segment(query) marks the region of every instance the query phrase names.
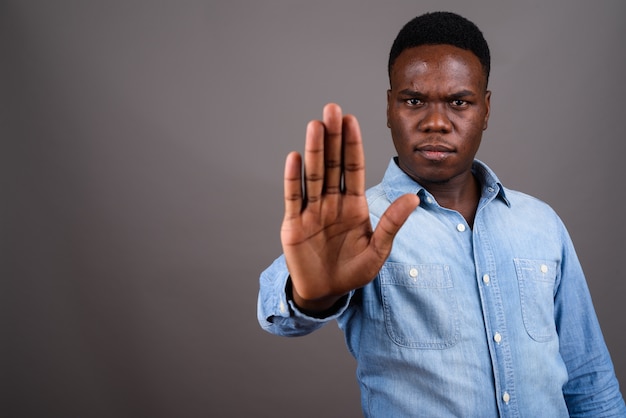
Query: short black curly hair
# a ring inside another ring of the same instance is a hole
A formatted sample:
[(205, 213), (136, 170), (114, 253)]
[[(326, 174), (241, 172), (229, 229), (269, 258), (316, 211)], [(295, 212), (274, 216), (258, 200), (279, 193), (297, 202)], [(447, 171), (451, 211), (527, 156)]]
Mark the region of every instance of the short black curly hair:
[(416, 17), (404, 25), (395, 39), (390, 51), (388, 65), (388, 74), (390, 79), (393, 65), (400, 54), (406, 49), (423, 45), (439, 45), (443, 44), (455, 46), (470, 51), (476, 55), (482, 66), (487, 80), (489, 79), (490, 69), (490, 53), (488, 45), (481, 31), (474, 23), (459, 15), (451, 12), (439, 11), (426, 13)]

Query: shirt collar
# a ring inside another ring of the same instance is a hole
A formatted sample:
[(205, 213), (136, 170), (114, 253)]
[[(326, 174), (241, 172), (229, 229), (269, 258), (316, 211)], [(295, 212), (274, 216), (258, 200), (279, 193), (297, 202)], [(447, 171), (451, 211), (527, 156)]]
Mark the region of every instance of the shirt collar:
[[(397, 157), (391, 159), (383, 178), (382, 183), (383, 189), (390, 201), (394, 201), (402, 195), (407, 194), (416, 194), (421, 197), (430, 196), (430, 193), (422, 186), (401, 170), (397, 164)], [(478, 179), (481, 185), (481, 198), (491, 198), (495, 196), (503, 201), (506, 205), (510, 207), (510, 203), (506, 196), (505, 189), (494, 172), (484, 163), (475, 159), (471, 169)]]

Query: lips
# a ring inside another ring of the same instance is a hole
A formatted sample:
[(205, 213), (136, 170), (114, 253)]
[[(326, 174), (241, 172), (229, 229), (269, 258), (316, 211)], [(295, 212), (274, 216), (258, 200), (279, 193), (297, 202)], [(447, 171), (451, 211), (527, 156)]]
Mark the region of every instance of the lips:
[(427, 144), (416, 147), (416, 151), (423, 156), (427, 160), (436, 162), (444, 160), (448, 157), (454, 152), (453, 148), (446, 145), (438, 144)]

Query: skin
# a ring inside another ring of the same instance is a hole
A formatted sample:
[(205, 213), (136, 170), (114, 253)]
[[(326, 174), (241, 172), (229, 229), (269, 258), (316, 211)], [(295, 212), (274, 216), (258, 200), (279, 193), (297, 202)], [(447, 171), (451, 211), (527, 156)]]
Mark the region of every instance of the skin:
[(483, 132), (487, 127), (490, 108), (490, 93), (487, 89), (487, 80), (479, 60), (473, 53), (450, 45), (425, 45), (403, 51), (394, 64), (390, 77), (391, 87), (387, 93), (387, 116), (400, 168), (429, 191), (442, 206), (456, 210), (472, 225), (480, 194), (478, 182), (471, 173), (471, 167), (481, 142)]
[[(365, 192), (365, 171), (362, 141), (357, 119), (351, 115), (343, 116), (339, 105), (329, 104), (324, 107), (322, 120), (309, 122), (306, 133), (304, 158), (294, 151), (287, 156), (284, 176), (285, 214), (281, 228), (281, 241), (292, 283), (293, 299), (297, 306), (310, 313), (322, 312), (330, 308), (344, 295), (369, 283), (376, 275), (389, 255), (395, 235), (419, 202), (417, 195), (405, 195), (393, 202), (381, 218), (375, 230), (371, 226)], [(472, 224), (479, 196), (478, 184), (470, 172), (471, 164), (480, 144), (482, 132), (487, 127), (490, 93), (486, 89), (486, 79), (479, 61), (472, 53), (446, 44), (407, 49), (398, 57), (392, 69), (388, 94), (388, 123), (397, 152), (400, 168), (430, 191), (442, 205), (459, 211)]]

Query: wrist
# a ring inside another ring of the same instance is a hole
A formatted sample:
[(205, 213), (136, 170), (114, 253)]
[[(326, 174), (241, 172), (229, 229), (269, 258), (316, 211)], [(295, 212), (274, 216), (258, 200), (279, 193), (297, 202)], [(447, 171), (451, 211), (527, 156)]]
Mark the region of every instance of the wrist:
[(337, 312), (345, 303), (345, 300), (349, 295), (333, 296), (324, 297), (314, 300), (310, 300), (302, 298), (293, 287), (293, 285), (290, 278), (287, 283), (286, 291), (288, 300), (291, 300), (298, 310), (305, 315), (317, 318), (322, 318), (330, 316)]

